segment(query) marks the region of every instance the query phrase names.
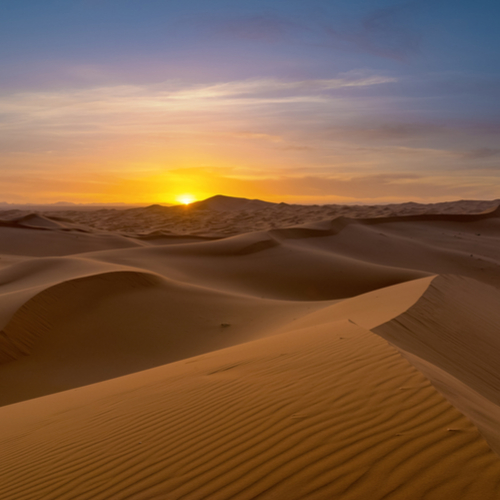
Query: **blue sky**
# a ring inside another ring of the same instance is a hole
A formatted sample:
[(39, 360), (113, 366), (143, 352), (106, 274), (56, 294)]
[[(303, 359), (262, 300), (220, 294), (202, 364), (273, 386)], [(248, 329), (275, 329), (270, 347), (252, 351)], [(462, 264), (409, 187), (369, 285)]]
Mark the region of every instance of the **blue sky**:
[(18, 202), (91, 201), (170, 202), (177, 191), (193, 191), (199, 197), (218, 193), (306, 203), (420, 201), (500, 197), (500, 31), (498, 27), (500, 4), (492, 1), (308, 1), (82, 0), (3, 0), (0, 27), (0, 201)]

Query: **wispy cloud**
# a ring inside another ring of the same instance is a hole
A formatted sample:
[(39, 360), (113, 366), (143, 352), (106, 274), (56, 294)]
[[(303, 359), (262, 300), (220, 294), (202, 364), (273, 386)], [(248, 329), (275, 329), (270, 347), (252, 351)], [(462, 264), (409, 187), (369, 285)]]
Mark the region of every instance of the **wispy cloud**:
[[(108, 128), (122, 129), (134, 121), (148, 129), (148, 123), (158, 126), (162, 123), (174, 121), (182, 129), (183, 116), (211, 113), (213, 118), (222, 113), (234, 114), (243, 108), (251, 114), (256, 107), (274, 106), (315, 105), (335, 100), (335, 91), (361, 88), (396, 82), (395, 78), (382, 75), (345, 73), (336, 78), (326, 79), (288, 81), (270, 78), (223, 82), (202, 85), (186, 86), (174, 81), (158, 85), (122, 85), (73, 90), (24, 92), (0, 96), (0, 129), (12, 130), (18, 127), (26, 127), (34, 123), (44, 123), (52, 130), (60, 129), (61, 133), (84, 133), (85, 124), (94, 123), (97, 129)], [(190, 126), (196, 130), (198, 124), (191, 119)]]
[(274, 94), (283, 94), (282, 101), (297, 100), (311, 100), (311, 95), (332, 90), (370, 86), (396, 82), (397, 78), (381, 75), (364, 75), (357, 72), (351, 72), (332, 79), (286, 81), (271, 78), (224, 82), (184, 87), (178, 82), (167, 82), (163, 84), (143, 86), (135, 85), (102, 86), (89, 89), (45, 92), (29, 92), (15, 93), (0, 97), (2, 113), (30, 111), (35, 112), (48, 109), (60, 109), (80, 105), (96, 107), (106, 104), (113, 106), (121, 106), (127, 104), (131, 106), (149, 108), (161, 105), (174, 105), (179, 101), (200, 101), (238, 97), (244, 98), (250, 96), (250, 103), (281, 100)]

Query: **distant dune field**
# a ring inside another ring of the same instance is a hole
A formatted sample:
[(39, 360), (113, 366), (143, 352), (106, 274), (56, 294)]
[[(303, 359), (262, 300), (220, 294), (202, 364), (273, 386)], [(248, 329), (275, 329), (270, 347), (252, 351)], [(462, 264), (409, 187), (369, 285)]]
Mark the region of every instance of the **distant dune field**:
[(31, 212), (23, 209), (0, 212), (0, 500), (286, 499), (351, 500), (499, 500), (500, 492), (500, 200), (488, 202), (465, 201), (433, 205), (341, 206), (299, 206), (219, 196), (186, 206), (136, 208)]

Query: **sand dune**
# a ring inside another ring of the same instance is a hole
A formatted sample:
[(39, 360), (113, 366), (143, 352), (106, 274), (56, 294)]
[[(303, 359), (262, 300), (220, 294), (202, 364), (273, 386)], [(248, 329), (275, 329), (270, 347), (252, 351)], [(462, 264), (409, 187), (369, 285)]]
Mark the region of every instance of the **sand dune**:
[(369, 263), (334, 251), (319, 251), (311, 245), (300, 247), (277, 241), (266, 233), (253, 233), (217, 241), (151, 247), (146, 248), (94, 253), (92, 258), (114, 263), (146, 268), (152, 271), (187, 283), (261, 297), (291, 300), (327, 300), (344, 298), (385, 286), (425, 276), (429, 273), (409, 269)]
[(104, 380), (240, 343), (264, 335), (267, 330), (320, 307), (317, 303), (278, 301), (239, 296), (170, 281), (158, 275), (128, 271), (116, 271), (70, 280), (51, 287), (33, 297), (16, 312), (4, 328), (0, 340), (0, 404), (7, 404)]
[[(31, 213), (11, 220), (10, 222), (13, 227), (23, 227), (27, 228), (48, 229), (60, 229), (64, 228), (64, 225), (50, 219), (41, 215), (35, 213)], [(4, 224), (8, 224), (5, 221)]]
[(2, 499), (275, 499), (500, 499), (500, 444), (499, 304), (500, 300), (500, 213), (493, 202), (462, 202), (428, 207), (406, 204), (383, 207), (351, 207), (351, 217), (332, 212), (335, 207), (300, 207), (218, 196), (194, 207), (163, 207), (29, 214), (12, 211), (0, 217), (0, 473)]
[(6, 407), (0, 414), (0, 423), (8, 438), (2, 445), (6, 459), (0, 467), (3, 483), (0, 498), (94, 498), (216, 498), (220, 499), (283, 498), (347, 498), (440, 499), (445, 498), (496, 499), (499, 493), (500, 461), (488, 448), (471, 423), (442, 398), (422, 376), (377, 336), (348, 322), (339, 322), (336, 328), (317, 329), (304, 336), (302, 332), (273, 337), (95, 385)]

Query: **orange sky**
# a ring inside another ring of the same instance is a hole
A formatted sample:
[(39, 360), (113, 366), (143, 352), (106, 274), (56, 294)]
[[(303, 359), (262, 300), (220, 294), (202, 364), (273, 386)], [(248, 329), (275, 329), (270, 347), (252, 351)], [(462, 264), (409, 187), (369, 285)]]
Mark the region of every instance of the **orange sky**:
[(12, 4), (0, 20), (0, 66), (0, 203), (51, 203), (61, 201), (84, 203), (175, 203), (179, 194), (190, 194), (200, 199), (219, 194), (295, 203), (374, 203), (498, 198), (500, 191), (500, 86), (498, 82), (498, 28), (491, 10), (472, 3), (387, 2), (363, 0), (340, 2), (289, 0), (266, 2), (189, 0), (162, 2), (75, 1), (68, 2), (24, 0)]
[[(466, 149), (461, 145), (472, 137), (468, 128), (399, 124), (359, 123), (360, 93), (376, 87), (394, 85), (390, 78), (353, 74), (332, 80), (290, 82), (254, 80), (180, 89), (125, 86), (78, 91), (17, 93), (1, 102), (13, 118), (3, 136), (11, 148), (0, 152), (1, 163), (10, 167), (0, 170), (1, 182), (0, 201), (49, 203), (60, 201), (78, 202), (175, 203), (179, 194), (188, 193), (200, 199), (219, 194), (297, 203), (381, 203), (413, 200), (427, 202), (465, 198), (496, 198), (500, 184), (495, 168), (496, 156), (483, 149)], [(362, 104), (371, 108), (366, 117), (388, 106), (385, 100), (364, 95)], [(322, 94), (333, 88), (348, 91), (341, 96)]]

